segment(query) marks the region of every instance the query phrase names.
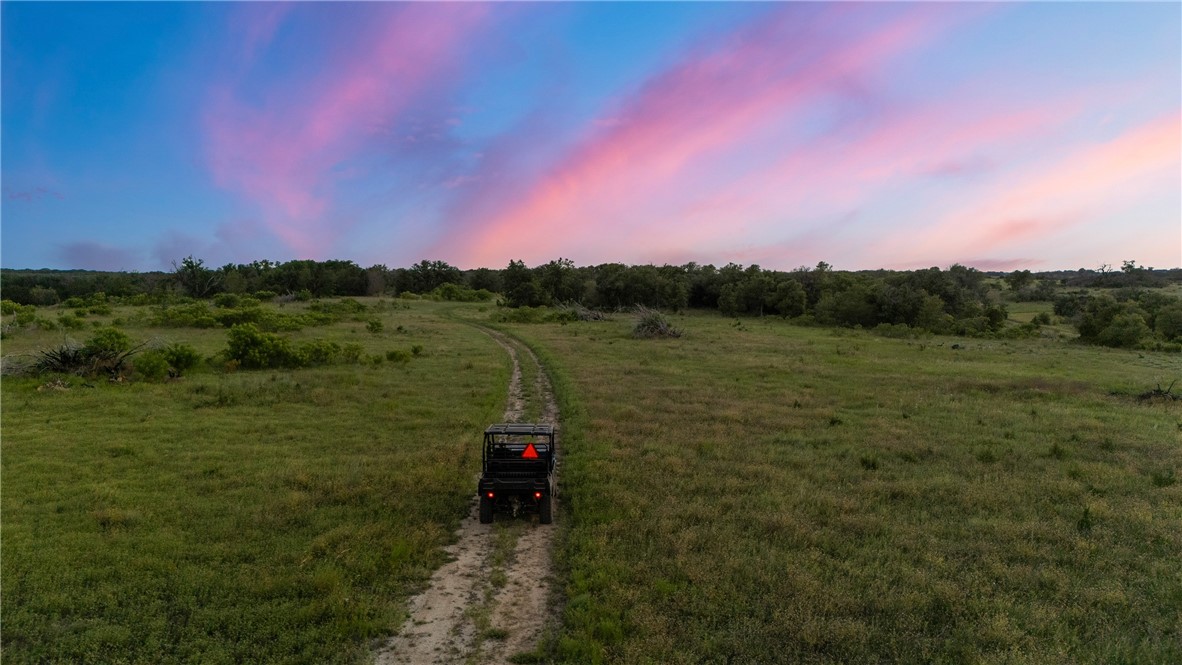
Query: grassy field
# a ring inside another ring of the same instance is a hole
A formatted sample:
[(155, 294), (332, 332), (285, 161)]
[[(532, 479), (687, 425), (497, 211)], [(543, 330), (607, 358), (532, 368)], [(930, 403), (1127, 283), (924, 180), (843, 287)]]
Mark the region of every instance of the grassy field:
[[(1182, 355), (1081, 347), (1058, 340), (888, 339), (861, 332), (796, 327), (775, 319), (728, 319), (704, 313), (671, 317), (687, 334), (680, 340), (633, 340), (627, 314), (608, 322), (496, 326), (530, 343), (553, 374), (564, 417), (560, 547), (563, 626), (545, 653), (567, 663), (983, 662), (992, 663), (1182, 663), (1182, 403), (1137, 400), (1138, 394), (1182, 377)], [(217, 363), (174, 382), (111, 384), (74, 378), (60, 391), (45, 378), (3, 378), (2, 566), (4, 662), (304, 662), (360, 662), (404, 615), (405, 600), (442, 561), (442, 547), (467, 509), (482, 428), (502, 415), (510, 364), (503, 350), (464, 320), (488, 323), (491, 306), (364, 300), (381, 333), (354, 319), (290, 334), (295, 340), (327, 339), (364, 346), (364, 363), (297, 370), (225, 372)], [(137, 324), (124, 327), (135, 340), (186, 341), (208, 357), (226, 346), (225, 329), (152, 329)], [(4, 337), (5, 356), (60, 343), (64, 333), (21, 330)], [(424, 350), (408, 362), (373, 362), (371, 356), (418, 345)], [(99, 322), (140, 320), (132, 308), (118, 308)]]
[(1041, 340), (1010, 342), (956, 339), (890, 340), (858, 332), (799, 328), (771, 319), (734, 321), (706, 314), (674, 318), (686, 337), (669, 341), (633, 340), (626, 315), (615, 322), (512, 327), (559, 370), (558, 385), (566, 416), (564, 486), (569, 531), (560, 564), (567, 570), (567, 607), (556, 653), (567, 662), (674, 663), (840, 662), (1163, 663), (1182, 661), (1182, 486), (1176, 481), (1182, 462), (1182, 410), (1177, 403), (1140, 403), (1135, 395), (1182, 376), (1182, 357), (1100, 349)]
[[(479, 432), (503, 410), (510, 361), (491, 339), (468, 326), (435, 316), (433, 307), (423, 305), (410, 310), (385, 308), (375, 312), (385, 331), (373, 335), (358, 321), (305, 329), (292, 337), (333, 339), (365, 346), (366, 363), (289, 371), (200, 371), (175, 382), (114, 384), (71, 378), (69, 390), (46, 389), (47, 379), (3, 379), (3, 662), (154, 663), (354, 663), (367, 659), (373, 638), (386, 634), (401, 621), (405, 600), (443, 560), (441, 549), (466, 511), (479, 463)], [(133, 338), (188, 342), (209, 356), (225, 347), (226, 330), (133, 328), (126, 328)], [(62, 332), (17, 331), (4, 340), (6, 355), (59, 343)], [(424, 349), (408, 363), (372, 363), (368, 356), (417, 345)], [(121, 307), (104, 319), (134, 318), (135, 310)], [(85, 340), (86, 330), (69, 334)]]

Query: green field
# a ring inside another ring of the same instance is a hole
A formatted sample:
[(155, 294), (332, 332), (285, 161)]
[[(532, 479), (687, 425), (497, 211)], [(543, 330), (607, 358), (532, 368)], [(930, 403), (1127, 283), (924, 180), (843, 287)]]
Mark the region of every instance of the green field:
[[(1062, 340), (888, 339), (859, 331), (798, 327), (773, 318), (732, 319), (695, 313), (671, 318), (686, 336), (670, 340), (632, 340), (630, 318), (565, 324), (494, 324), (530, 344), (553, 374), (563, 416), (563, 507), (558, 520), (561, 624), (543, 651), (555, 662), (669, 663), (876, 662), (1099, 663), (1182, 663), (1182, 402), (1137, 399), (1139, 394), (1182, 377), (1182, 355), (1085, 347)], [(503, 410), (510, 361), (491, 339), (465, 321), (488, 324), (493, 307), (412, 301), (408, 308), (366, 299), (383, 332), (355, 320), (300, 330), (293, 339), (325, 338), (364, 345), (366, 362), (309, 369), (225, 372), (217, 363), (171, 382), (48, 386), (51, 377), (3, 378), (3, 655), (6, 662), (365, 662), (377, 639), (398, 627), (408, 597), (442, 561), (442, 547), (464, 514), (478, 463), (478, 433)], [(133, 338), (188, 342), (208, 356), (225, 347), (226, 331), (126, 326)], [(4, 338), (5, 356), (59, 343), (64, 333), (20, 330)], [(423, 346), (409, 363), (369, 362), (369, 355)], [(109, 315), (135, 321), (129, 307)]]

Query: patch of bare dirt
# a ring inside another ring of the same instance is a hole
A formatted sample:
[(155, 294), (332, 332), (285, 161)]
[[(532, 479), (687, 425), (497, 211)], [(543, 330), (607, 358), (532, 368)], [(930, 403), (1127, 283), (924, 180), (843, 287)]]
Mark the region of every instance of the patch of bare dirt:
[[(455, 543), (447, 548), (450, 561), (433, 574), (426, 590), (409, 601), (409, 617), (398, 634), (389, 640), (376, 655), (378, 665), (409, 665), (423, 663), (507, 663), (513, 654), (534, 650), (550, 618), (549, 605), (552, 571), (553, 527), (530, 523), (515, 544), (513, 553), (503, 565), (504, 585), (494, 589), (491, 580), (493, 576), (494, 525), (481, 525), (478, 519), (478, 504), (475, 496), (457, 533)], [(533, 393), (542, 401), (543, 421), (558, 425), (558, 408), (545, 370), (532, 351), (503, 334), (481, 328), (509, 354), (513, 365), (504, 420), (509, 422), (519, 421), (527, 410), (519, 355), (526, 352), (538, 369)], [(477, 616), (488, 616), (488, 629), (482, 632), (504, 639), (485, 639), (477, 627)], [(560, 511), (556, 495), (553, 506), (556, 514)]]

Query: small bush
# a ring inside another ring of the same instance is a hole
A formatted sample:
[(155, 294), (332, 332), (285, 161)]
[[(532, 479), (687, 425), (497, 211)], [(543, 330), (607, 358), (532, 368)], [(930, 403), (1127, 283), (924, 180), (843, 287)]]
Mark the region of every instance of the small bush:
[(85, 320), (76, 316), (71, 315), (61, 314), (58, 318), (58, 324), (61, 328), (69, 330), (79, 330), (85, 328)]
[(170, 369), (170, 374), (177, 377), (182, 376), (186, 372), (193, 368), (199, 363), (201, 358), (198, 352), (192, 347), (182, 343), (174, 343), (160, 350)]
[(367, 331), (374, 334), (378, 334), (382, 332), (384, 328), (383, 323), (379, 320), (373, 319), (367, 322), (366, 327)]
[(112, 327), (98, 330), (87, 342), (84, 348), (95, 355), (110, 356), (129, 351), (133, 344), (131, 338), (124, 332)]
[(421, 355), (424, 349), (425, 348), (421, 345), (416, 344), (411, 347), (411, 353), (417, 357)]
[(131, 339), (123, 332), (113, 328), (100, 329), (82, 346), (72, 343), (67, 343), (55, 348), (39, 352), (36, 357), (33, 368), (40, 373), (67, 373), (80, 375), (90, 375), (102, 372), (117, 374), (122, 370), (125, 362), (135, 351)]
[(216, 307), (223, 308), (235, 308), (239, 306), (240, 302), (240, 298), (237, 294), (229, 293), (220, 293), (213, 297), (213, 303)]
[(276, 298), (277, 294), (272, 291), (263, 290), (253, 293), (254, 298), (261, 302), (268, 302)]
[(341, 355), (343, 361), (347, 363), (354, 364), (359, 363), (364, 352), (363, 348), (360, 344), (352, 343), (343, 345)]
[(637, 306), (636, 311), (637, 318), (633, 330), (633, 337), (642, 339), (657, 338), (679, 338), (683, 334), (681, 330), (671, 325), (668, 320), (661, 312), (641, 306)]
[(136, 374), (149, 381), (159, 381), (166, 377), (169, 373), (169, 364), (162, 351), (155, 350), (148, 351), (137, 356), (134, 362), (134, 367)]
[(8, 315), (14, 315), (27, 310), (35, 310), (35, 308), (31, 306), (18, 304), (14, 301), (8, 299), (0, 300), (0, 314), (7, 316)]
[(252, 324), (248, 323), (232, 326), (229, 333), (227, 356), (230, 360), (237, 361), (241, 367), (256, 368), (298, 367), (304, 364), (303, 359), (288, 339), (279, 336), (273, 333), (262, 332)]
[(303, 343), (300, 347), (300, 354), (306, 364), (313, 365), (320, 365), (333, 363), (339, 358), (342, 352), (341, 346), (335, 342), (324, 340), (315, 340)]
[(388, 361), (402, 364), (409, 363), (412, 357), (411, 353), (404, 350), (391, 350), (386, 352), (386, 358)]
[(55, 321), (44, 317), (36, 317), (31, 323), (40, 330), (51, 331), (57, 330), (59, 326)]

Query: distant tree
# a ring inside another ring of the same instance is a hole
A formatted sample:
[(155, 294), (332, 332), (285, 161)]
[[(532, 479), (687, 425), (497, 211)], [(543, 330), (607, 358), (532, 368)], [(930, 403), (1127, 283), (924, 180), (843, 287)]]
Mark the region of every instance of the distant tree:
[(1034, 280), (1033, 274), (1028, 270), (1019, 270), (1007, 274), (1004, 278), (1011, 291), (1018, 292)]
[(579, 298), (581, 290), (581, 281), (571, 259), (559, 258), (540, 267), (535, 271), (540, 286), (547, 294), (552, 302), (559, 303), (573, 301)]
[(511, 260), (503, 275), (506, 304), (511, 307), (538, 306), (550, 304), (548, 295), (538, 282), (536, 275), (520, 260)]
[(173, 275), (175, 281), (182, 291), (191, 297), (202, 298), (209, 296), (216, 292), (222, 281), (222, 274), (205, 267), (203, 260), (197, 259), (190, 255), (181, 260), (179, 267), (174, 260), (172, 264), (174, 269)]
[(769, 310), (785, 318), (796, 317), (804, 314), (807, 300), (804, 289), (798, 281), (789, 278), (785, 278), (778, 282), (771, 292), (767, 294), (766, 304)]
[(379, 264), (367, 268), (365, 272), (366, 276), (366, 295), (373, 296), (380, 295), (385, 293), (389, 280), (390, 270), (384, 265)]
[(466, 276), (468, 287), (474, 290), (486, 290), (495, 293), (500, 293), (503, 288), (503, 281), (500, 271), (487, 268), (479, 268), (468, 272)]
[(1158, 311), (1154, 324), (1154, 329), (1161, 337), (1167, 341), (1173, 341), (1182, 340), (1182, 301), (1165, 307)]
[(445, 283), (464, 284), (463, 274), (459, 269), (443, 261), (437, 260), (433, 261), (423, 260), (406, 270), (404, 277), (406, 283), (404, 289), (415, 293), (428, 293)]

